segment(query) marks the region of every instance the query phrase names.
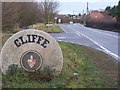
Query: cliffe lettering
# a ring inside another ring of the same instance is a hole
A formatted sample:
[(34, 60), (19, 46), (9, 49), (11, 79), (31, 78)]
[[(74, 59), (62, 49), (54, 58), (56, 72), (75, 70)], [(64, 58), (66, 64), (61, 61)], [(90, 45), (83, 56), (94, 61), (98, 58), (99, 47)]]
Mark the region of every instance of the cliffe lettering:
[(34, 43), (39, 44), (44, 48), (46, 48), (50, 42), (50, 41), (43, 37), (38, 35), (33, 34), (29, 34), (25, 36), (20, 36), (20, 37), (14, 40), (14, 44), (18, 47), (19, 47), (27, 43)]

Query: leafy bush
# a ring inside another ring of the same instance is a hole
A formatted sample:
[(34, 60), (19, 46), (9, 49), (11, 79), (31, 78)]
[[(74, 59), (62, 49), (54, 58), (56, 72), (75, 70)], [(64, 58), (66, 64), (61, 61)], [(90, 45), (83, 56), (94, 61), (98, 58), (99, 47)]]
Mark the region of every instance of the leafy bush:
[(8, 67), (7, 74), (11, 76), (12, 75), (16, 74), (18, 72), (22, 72), (23, 70), (22, 69), (17, 66), (19, 65), (13, 64), (12, 64)]

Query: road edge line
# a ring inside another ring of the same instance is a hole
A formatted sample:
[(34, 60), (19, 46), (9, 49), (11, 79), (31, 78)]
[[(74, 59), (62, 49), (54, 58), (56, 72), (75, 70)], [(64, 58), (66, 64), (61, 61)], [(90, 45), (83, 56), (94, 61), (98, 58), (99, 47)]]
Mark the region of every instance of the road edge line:
[(79, 34), (80, 34), (85, 37), (87, 38), (94, 43), (104, 50), (104, 52), (110, 55), (116, 59), (119, 60), (120, 58), (119, 56), (113, 53), (104, 47), (99, 44), (95, 41), (87, 36), (79, 32), (75, 32)]

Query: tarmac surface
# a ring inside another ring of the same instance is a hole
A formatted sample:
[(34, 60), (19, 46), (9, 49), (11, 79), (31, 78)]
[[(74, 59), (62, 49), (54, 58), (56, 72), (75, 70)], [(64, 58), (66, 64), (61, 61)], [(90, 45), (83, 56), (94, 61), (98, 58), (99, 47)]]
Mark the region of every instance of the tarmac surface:
[(119, 37), (120, 35), (118, 33), (109, 31), (102, 30), (98, 29), (94, 29), (89, 27), (85, 27), (84, 25), (79, 24), (75, 23), (77, 24), (62, 24), (58, 26), (65, 32), (59, 33), (48, 33), (52, 36), (58, 41), (61, 41), (74, 43), (76, 44), (88, 46), (99, 50), (104, 52), (110, 55), (115, 58), (115, 59), (120, 60), (119, 53), (118, 54), (119, 49), (118, 51), (119, 48), (118, 48), (120, 44), (120, 37)]

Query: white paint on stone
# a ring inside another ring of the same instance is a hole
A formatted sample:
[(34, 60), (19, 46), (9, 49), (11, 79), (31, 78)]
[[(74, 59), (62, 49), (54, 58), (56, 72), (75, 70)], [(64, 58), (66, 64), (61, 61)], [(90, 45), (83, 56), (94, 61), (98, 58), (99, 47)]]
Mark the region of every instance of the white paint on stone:
[[(33, 29), (26, 29), (28, 30), (24, 30), (17, 33), (10, 37), (6, 42), (3, 47), (1, 51), (1, 56), (0, 61), (2, 61), (2, 71), (5, 75), (8, 69), (9, 65), (13, 64), (17, 64), (20, 68), (21, 67), (20, 63), (20, 59), (23, 53), (27, 51), (32, 50), (36, 51), (41, 54), (42, 60), (43, 60), (42, 65), (40, 69), (42, 69), (47, 65), (53, 66), (52, 67), (52, 69), (56, 71), (52, 73), (58, 76), (60, 73), (62, 69), (63, 63), (63, 57), (61, 49), (59, 45), (54, 38), (53, 38), (48, 34), (42, 31)], [(24, 44), (19, 47), (15, 47), (17, 46), (14, 44), (14, 40), (20, 37), (20, 36), (24, 36), (24, 40), (25, 38), (25, 36), (29, 34), (33, 34), (41, 36), (45, 38), (50, 41), (50, 42), (46, 48), (43, 48), (40, 44), (32, 43), (28, 43)]]

